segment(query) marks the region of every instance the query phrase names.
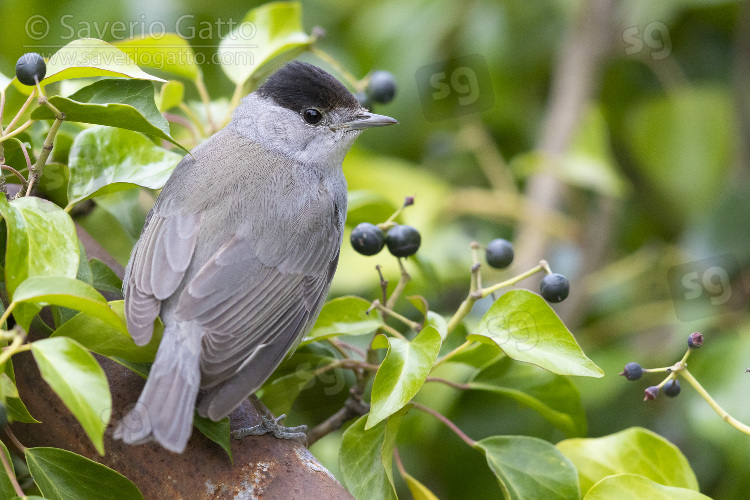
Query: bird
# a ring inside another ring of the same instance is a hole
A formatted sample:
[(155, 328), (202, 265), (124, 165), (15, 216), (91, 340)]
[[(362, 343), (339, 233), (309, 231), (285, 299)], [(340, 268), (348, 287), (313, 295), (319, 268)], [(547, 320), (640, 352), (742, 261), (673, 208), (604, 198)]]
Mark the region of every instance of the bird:
[(280, 68), (238, 104), (228, 124), (186, 155), (177, 165), (155, 201), (128, 262), (123, 279), (124, 311), (127, 328), (136, 345), (147, 345), (153, 334), (154, 321), (160, 316), (165, 329), (145, 386), (135, 404), (116, 426), (113, 437), (131, 445), (154, 441), (173, 453), (184, 452), (191, 433), (196, 402), (198, 414), (214, 421), (222, 420), (249, 397), (263, 418), (261, 429), (251, 428), (245, 433), (273, 432), (277, 437), (299, 436), (298, 428), (282, 428), (254, 394), (311, 329), (325, 301), (338, 262), (347, 210), (347, 185), (341, 162), (357, 137), (366, 129), (399, 123), (395, 119), (367, 111), (341, 82), (318, 66), (294, 60)]

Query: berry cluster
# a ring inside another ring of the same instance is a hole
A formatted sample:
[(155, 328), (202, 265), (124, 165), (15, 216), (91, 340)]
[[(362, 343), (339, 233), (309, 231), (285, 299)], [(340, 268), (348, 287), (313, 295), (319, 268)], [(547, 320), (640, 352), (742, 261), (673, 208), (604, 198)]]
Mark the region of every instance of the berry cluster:
[(686, 366), (685, 361), (692, 350), (700, 348), (703, 344), (703, 338), (702, 334), (698, 332), (694, 332), (687, 339), (688, 351), (680, 362), (671, 367), (660, 369), (643, 369), (639, 363), (635, 362), (630, 362), (626, 364), (623, 371), (620, 375), (631, 381), (639, 380), (644, 373), (653, 372), (665, 372), (670, 375), (658, 385), (648, 387), (645, 391), (644, 401), (652, 400), (656, 398), (662, 389), (667, 396), (672, 397), (679, 395), (681, 389), (680, 384), (676, 377)]
[(17, 80), (21, 83), (28, 86), (33, 86), (45, 78), (46, 70), (46, 63), (40, 54), (31, 52), (22, 55), (18, 60), (15, 67)]
[(407, 197), (401, 207), (384, 223), (377, 225), (366, 222), (358, 224), (351, 233), (350, 241), (354, 250), (363, 255), (368, 256), (377, 255), (386, 245), (391, 254), (396, 257), (408, 257), (414, 255), (420, 247), (421, 241), (421, 234), (413, 226), (395, 224), (391, 222), (403, 209), (414, 204), (414, 197)]

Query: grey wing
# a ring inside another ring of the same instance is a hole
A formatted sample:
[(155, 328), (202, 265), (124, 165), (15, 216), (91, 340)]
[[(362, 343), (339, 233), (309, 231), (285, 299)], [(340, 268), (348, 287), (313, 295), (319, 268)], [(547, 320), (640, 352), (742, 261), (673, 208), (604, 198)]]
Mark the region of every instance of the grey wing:
[(153, 332), (153, 324), (161, 309), (161, 302), (171, 296), (178, 288), (190, 263), (195, 248), (200, 220), (200, 214), (192, 214), (165, 216), (156, 215), (152, 212), (133, 251), (127, 268), (123, 285), (123, 292), (125, 300), (125, 316), (129, 332), (136, 344), (143, 345), (149, 342)]

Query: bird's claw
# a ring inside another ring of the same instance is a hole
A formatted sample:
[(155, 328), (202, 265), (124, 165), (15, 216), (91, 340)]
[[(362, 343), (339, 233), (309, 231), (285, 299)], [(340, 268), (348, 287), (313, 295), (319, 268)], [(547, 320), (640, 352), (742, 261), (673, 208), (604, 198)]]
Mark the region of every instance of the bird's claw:
[(279, 424), (287, 415), (282, 415), (278, 417), (274, 417), (269, 413), (267, 414), (261, 413), (261, 423), (252, 427), (240, 429), (231, 432), (231, 436), (236, 439), (240, 439), (247, 436), (254, 435), (263, 435), (271, 432), (276, 438), (285, 439), (297, 439), (306, 438), (307, 426), (304, 425), (292, 427), (287, 427)]

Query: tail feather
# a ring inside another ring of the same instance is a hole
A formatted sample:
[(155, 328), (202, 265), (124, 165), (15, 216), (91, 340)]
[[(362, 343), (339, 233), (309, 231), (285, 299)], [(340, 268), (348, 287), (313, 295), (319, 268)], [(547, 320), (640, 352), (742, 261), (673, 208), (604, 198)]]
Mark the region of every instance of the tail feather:
[(170, 323), (166, 328), (154, 363), (145, 386), (135, 406), (118, 424), (114, 433), (115, 439), (120, 439), (129, 444), (139, 444), (154, 440), (170, 451), (179, 453), (183, 451), (191, 434), (195, 404), (200, 384), (200, 352), (201, 334), (200, 329), (189, 323)]

